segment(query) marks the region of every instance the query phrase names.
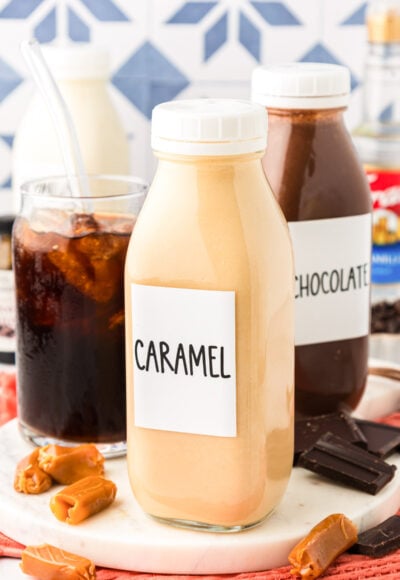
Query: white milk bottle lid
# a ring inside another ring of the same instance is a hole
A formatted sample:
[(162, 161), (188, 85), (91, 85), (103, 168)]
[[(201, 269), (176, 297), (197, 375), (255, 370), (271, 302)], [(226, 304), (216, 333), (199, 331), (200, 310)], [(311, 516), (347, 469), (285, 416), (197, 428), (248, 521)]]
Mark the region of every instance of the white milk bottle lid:
[(348, 68), (340, 65), (320, 63), (293, 63), (289, 64), (256, 67), (252, 75), (252, 100), (267, 107), (274, 108), (297, 109), (323, 109), (345, 107), (349, 104), (350, 88), (350, 73)]
[(110, 73), (109, 54), (106, 48), (88, 43), (75, 43), (65, 46), (47, 45), (43, 46), (43, 54), (54, 76), (58, 79), (70, 80), (71, 79), (107, 79)]
[(194, 99), (171, 101), (158, 105), (153, 109), (151, 138), (152, 148), (156, 151), (175, 154), (194, 155), (235, 155), (261, 151), (265, 150), (267, 142), (267, 111), (261, 106), (249, 101), (230, 99)]

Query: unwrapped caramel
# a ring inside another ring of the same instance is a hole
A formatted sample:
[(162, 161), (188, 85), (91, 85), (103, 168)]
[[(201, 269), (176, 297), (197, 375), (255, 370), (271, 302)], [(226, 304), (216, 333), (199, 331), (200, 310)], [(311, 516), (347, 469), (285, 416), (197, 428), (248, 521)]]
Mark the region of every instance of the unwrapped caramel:
[(33, 494), (39, 494), (45, 492), (52, 486), (52, 478), (40, 468), (38, 463), (39, 447), (30, 454), (22, 459), (17, 465), (14, 480), (14, 489), (20, 493)]
[(95, 580), (96, 576), (95, 566), (91, 560), (60, 549), (52, 545), (45, 544), (37, 546), (27, 546), (22, 552), (21, 568), (24, 573), (45, 580)]
[(40, 468), (49, 475), (57, 482), (64, 485), (69, 485), (85, 477), (92, 475), (103, 475), (104, 471), (104, 457), (98, 450), (94, 444), (85, 444), (75, 447), (67, 447), (55, 445), (48, 445), (40, 448), (38, 460)]
[(63, 489), (50, 499), (50, 507), (55, 516), (60, 520), (70, 524), (77, 524), (92, 515), (106, 508), (114, 501), (117, 489), (116, 485), (111, 481), (98, 476), (88, 476)]
[(312, 580), (318, 578), (339, 555), (345, 551), (357, 541), (357, 528), (344, 514), (332, 514), (320, 522), (293, 548), (288, 557), (289, 561), (294, 567), (290, 572), (294, 575), (300, 575), (303, 580)]

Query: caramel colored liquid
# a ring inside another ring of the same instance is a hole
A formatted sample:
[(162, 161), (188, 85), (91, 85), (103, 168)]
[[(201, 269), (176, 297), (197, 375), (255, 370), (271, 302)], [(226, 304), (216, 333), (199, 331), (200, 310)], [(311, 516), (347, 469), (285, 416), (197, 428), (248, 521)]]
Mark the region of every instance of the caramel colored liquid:
[[(293, 269), (287, 227), (265, 180), (258, 156), (219, 159), (187, 160), (162, 159), (155, 179), (129, 245), (126, 266), (127, 391), (128, 467), (133, 490), (144, 511), (159, 518), (225, 529), (246, 527), (261, 521), (276, 506), (285, 490), (291, 469), (293, 446)], [(226, 437), (197, 435), (136, 427), (134, 421), (134, 395), (130, 287), (131, 282), (149, 285), (183, 288), (236, 291), (237, 437)]]

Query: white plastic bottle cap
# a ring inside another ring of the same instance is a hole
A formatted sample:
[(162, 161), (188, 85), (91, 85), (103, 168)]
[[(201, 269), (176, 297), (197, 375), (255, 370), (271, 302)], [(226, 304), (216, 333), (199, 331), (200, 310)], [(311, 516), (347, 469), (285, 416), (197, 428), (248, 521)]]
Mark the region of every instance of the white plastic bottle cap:
[(267, 113), (263, 107), (249, 101), (229, 99), (195, 99), (191, 100), (180, 100), (163, 103), (153, 108), (151, 141), (154, 151), (188, 155), (237, 155), (265, 150), (267, 142)]
[(88, 43), (75, 43), (67, 46), (61, 46), (45, 45), (43, 48), (43, 54), (54, 76), (58, 79), (104, 79), (108, 78), (110, 73), (109, 56), (107, 49)]
[(297, 109), (324, 109), (348, 106), (350, 91), (350, 72), (346, 67), (338, 65), (321, 63), (294, 63), (281, 65), (258, 67), (252, 73), (252, 100), (267, 107), (274, 108)]

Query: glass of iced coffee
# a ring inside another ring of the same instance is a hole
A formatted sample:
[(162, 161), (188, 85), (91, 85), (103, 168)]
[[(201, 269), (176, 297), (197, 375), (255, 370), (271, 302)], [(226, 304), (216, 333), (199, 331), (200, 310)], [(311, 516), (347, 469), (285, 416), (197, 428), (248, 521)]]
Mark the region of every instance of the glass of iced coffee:
[(122, 455), (126, 448), (125, 357), (123, 280), (125, 256), (131, 232), (146, 195), (147, 185), (136, 178), (116, 176), (92, 176), (82, 182), (77, 178), (56, 177), (28, 182), (22, 186), (22, 206), (13, 228), (13, 256), (16, 286), (18, 415), (20, 429), (24, 437), (39, 445), (50, 443), (68, 444), (95, 442), (106, 456)]

